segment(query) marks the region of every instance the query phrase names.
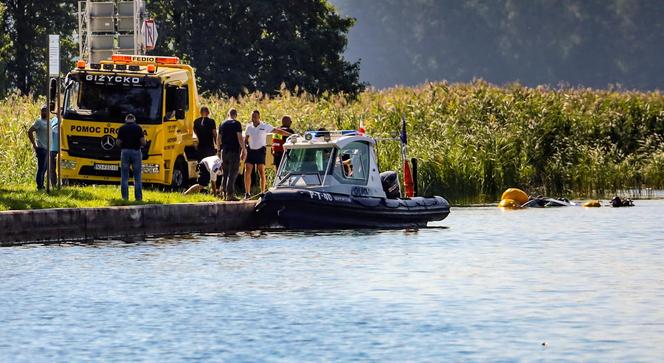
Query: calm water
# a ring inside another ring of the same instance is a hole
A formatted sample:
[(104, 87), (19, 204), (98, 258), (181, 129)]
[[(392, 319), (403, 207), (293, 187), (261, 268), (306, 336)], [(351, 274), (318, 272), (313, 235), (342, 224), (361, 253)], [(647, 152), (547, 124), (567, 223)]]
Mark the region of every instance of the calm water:
[(40, 246), (0, 248), (0, 360), (13, 362), (128, 361), (400, 361), (662, 361), (664, 349), (664, 201), (639, 201), (635, 208), (570, 208), (505, 212), (492, 208), (457, 208), (438, 228), (409, 232), (404, 231), (319, 233), (281, 233), (193, 236), (168, 239), (154, 239), (138, 243), (106, 242), (92, 245)]

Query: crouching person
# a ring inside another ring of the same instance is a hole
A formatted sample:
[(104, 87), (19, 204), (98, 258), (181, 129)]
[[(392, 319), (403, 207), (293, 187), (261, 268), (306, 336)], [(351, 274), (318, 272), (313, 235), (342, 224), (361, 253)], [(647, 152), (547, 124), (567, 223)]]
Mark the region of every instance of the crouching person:
[(198, 170), (198, 176), (197, 183), (184, 192), (185, 195), (202, 191), (211, 183), (212, 194), (217, 195), (217, 180), (222, 171), (221, 170), (222, 161), (216, 154), (205, 158), (200, 161), (197, 168)]

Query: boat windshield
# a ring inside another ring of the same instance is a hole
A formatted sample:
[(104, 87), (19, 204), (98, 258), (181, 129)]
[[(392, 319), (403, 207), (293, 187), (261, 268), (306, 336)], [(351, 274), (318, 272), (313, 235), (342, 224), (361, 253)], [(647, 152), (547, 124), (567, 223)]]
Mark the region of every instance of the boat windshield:
[(333, 147), (327, 147), (325, 148), (308, 148), (288, 149), (284, 155), (284, 159), (278, 173), (278, 185), (287, 185), (291, 186), (295, 184), (312, 185), (321, 185), (327, 171), (333, 152)]

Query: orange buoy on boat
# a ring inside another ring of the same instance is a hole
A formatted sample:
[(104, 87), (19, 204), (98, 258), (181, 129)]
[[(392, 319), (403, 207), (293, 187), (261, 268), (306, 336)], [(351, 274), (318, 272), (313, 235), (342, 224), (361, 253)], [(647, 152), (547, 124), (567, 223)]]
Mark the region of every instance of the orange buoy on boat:
[(515, 202), (520, 206), (528, 202), (529, 198), (527, 194), (522, 190), (517, 188), (509, 188), (501, 195), (501, 200), (511, 200)]

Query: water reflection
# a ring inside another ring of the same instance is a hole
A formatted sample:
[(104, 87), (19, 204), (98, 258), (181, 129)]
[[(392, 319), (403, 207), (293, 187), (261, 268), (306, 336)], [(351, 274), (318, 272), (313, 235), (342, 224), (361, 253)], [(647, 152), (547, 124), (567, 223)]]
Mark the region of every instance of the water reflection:
[(0, 248), (0, 360), (21, 361), (134, 361), (138, 360), (317, 361), (512, 361), (516, 360), (589, 361), (658, 361), (664, 352), (664, 312), (661, 302), (664, 297), (664, 241), (660, 219), (664, 212), (663, 201), (640, 201), (636, 208), (571, 208), (502, 212), (496, 208), (456, 208), (447, 220), (430, 228), (413, 231), (265, 231), (150, 238), (140, 241), (98, 241), (86, 244)]

